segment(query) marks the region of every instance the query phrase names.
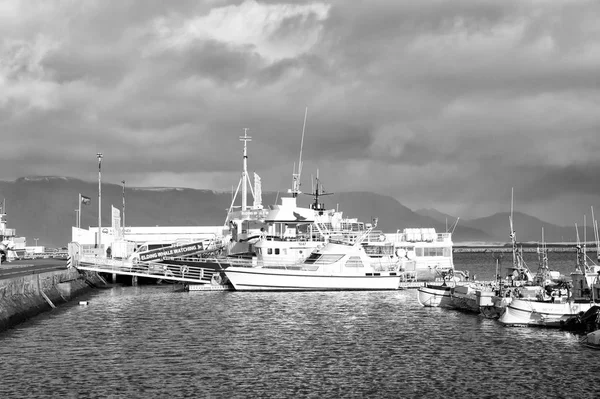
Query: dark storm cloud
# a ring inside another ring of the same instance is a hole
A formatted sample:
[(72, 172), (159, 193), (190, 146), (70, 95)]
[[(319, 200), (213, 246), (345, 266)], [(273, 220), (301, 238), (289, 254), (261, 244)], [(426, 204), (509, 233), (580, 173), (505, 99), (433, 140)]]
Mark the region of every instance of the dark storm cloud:
[[(598, 2), (538, 1), (334, 1), (328, 4), (285, 1), (209, 1), (167, 2), (157, 1), (89, 2), (75, 4), (6, 2), (0, 17), (0, 127), (5, 145), (14, 150), (0, 161), (2, 179), (48, 173), (94, 179), (96, 151), (105, 152), (107, 176), (147, 185), (168, 182), (177, 185), (224, 190), (238, 183), (242, 147), (238, 137), (250, 127), (250, 168), (262, 175), (265, 190), (288, 188), (293, 164), (298, 162), (304, 110), (309, 108), (303, 157), (306, 176), (319, 170), (333, 191), (372, 190), (394, 196), (411, 207), (437, 207), (443, 212), (484, 216), (505, 208), (513, 186), (526, 210), (567, 224), (585, 203), (600, 200), (600, 194), (591, 183), (598, 153), (600, 41)], [(556, 208), (573, 206), (573, 212), (556, 212)]]

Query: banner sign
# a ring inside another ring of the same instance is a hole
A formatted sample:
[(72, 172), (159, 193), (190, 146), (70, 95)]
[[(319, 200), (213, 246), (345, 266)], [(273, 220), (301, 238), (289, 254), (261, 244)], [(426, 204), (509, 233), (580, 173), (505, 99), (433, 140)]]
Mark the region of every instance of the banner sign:
[(203, 242), (198, 242), (194, 243), (186, 244), (178, 246), (171, 246), (147, 251), (139, 252), (139, 261), (153, 261), (160, 260), (165, 257), (179, 257), (193, 254), (202, 251), (204, 248)]

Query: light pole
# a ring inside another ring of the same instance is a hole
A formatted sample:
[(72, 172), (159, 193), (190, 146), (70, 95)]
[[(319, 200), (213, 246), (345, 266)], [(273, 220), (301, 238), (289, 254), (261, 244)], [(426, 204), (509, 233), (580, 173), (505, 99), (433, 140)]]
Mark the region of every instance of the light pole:
[(37, 243), (39, 239), (40, 238), (34, 238), (35, 244), (36, 248), (37, 247)]
[(122, 180), (122, 189), (123, 187), (122, 194), (122, 198), (123, 202), (122, 207), (122, 220), (123, 236), (124, 238), (125, 228), (126, 227), (125, 220), (125, 180)]
[(98, 195), (99, 199), (98, 204), (98, 248), (102, 247), (101, 246), (101, 161), (103, 156), (102, 153), (97, 153), (98, 161)]

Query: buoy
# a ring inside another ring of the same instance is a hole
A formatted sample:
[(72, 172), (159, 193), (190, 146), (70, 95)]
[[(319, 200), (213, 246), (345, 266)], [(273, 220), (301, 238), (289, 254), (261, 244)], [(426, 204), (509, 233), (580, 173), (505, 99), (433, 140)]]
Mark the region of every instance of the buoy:
[(88, 305), (89, 302), (87, 301), (81, 301), (80, 300), (79, 305)]

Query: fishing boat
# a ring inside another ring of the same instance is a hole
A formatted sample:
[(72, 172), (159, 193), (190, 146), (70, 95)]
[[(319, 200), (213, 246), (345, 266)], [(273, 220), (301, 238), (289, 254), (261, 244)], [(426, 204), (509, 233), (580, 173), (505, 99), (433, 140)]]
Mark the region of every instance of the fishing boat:
[(571, 275), (572, 282), (566, 285), (566, 295), (560, 295), (551, 297), (550, 301), (543, 299), (529, 300), (514, 297), (498, 321), (507, 326), (534, 326), (558, 328), (572, 317), (588, 310), (599, 303), (600, 293), (600, 266), (588, 264), (584, 247), (577, 245), (577, 263), (575, 271)]
[(425, 307), (448, 307), (450, 303), (452, 291), (454, 287), (447, 284), (425, 284), (425, 286), (418, 288), (417, 293), (417, 299), (420, 304)]
[(522, 246), (518, 247), (516, 232), (513, 224), (514, 216), (514, 191), (511, 189), (511, 206), (509, 218), (511, 247), (512, 247), (512, 261), (511, 266), (507, 267), (507, 274), (503, 281), (499, 272), (500, 264), (500, 258), (496, 258), (496, 286), (492, 289), (488, 288), (477, 291), (476, 295), (480, 313), (487, 318), (497, 319), (501, 317), (507, 307), (515, 297), (524, 300), (545, 300), (544, 286), (551, 282), (551, 278), (557, 278), (556, 273), (549, 271), (547, 249), (544, 239), (544, 233), (542, 228), (542, 243), (537, 247), (539, 266), (537, 274), (533, 275), (524, 259)]
[(286, 264), (276, 264), (258, 265), (250, 267), (238, 266), (230, 266), (223, 271), (236, 290), (245, 291), (251, 291), (274, 290), (278, 291), (297, 290), (396, 290), (399, 286), (401, 275), (398, 259), (393, 256), (371, 256), (366, 253), (362, 245), (375, 226), (377, 222), (373, 225), (369, 225), (366, 231), (354, 237), (344, 240), (329, 239), (322, 247), (317, 249), (301, 262), (292, 265)]
[(589, 333), (580, 340), (580, 344), (586, 347), (594, 349), (600, 349), (600, 330), (598, 330)]
[(586, 312), (580, 313), (568, 319), (561, 325), (561, 329), (564, 330), (576, 333), (586, 333), (598, 330), (600, 329), (600, 306), (596, 305), (589, 308)]

